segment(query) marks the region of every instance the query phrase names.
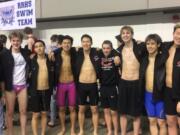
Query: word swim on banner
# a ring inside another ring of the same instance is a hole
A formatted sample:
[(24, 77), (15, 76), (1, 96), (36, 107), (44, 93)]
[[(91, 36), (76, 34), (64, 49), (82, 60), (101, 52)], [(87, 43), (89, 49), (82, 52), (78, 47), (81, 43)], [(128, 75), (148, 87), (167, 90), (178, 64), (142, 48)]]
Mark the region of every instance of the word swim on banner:
[(26, 27), (36, 28), (36, 24), (35, 9), (35, 0), (16, 0), (12, 1), (0, 3), (0, 30), (7, 30), (20, 29), (24, 29)]

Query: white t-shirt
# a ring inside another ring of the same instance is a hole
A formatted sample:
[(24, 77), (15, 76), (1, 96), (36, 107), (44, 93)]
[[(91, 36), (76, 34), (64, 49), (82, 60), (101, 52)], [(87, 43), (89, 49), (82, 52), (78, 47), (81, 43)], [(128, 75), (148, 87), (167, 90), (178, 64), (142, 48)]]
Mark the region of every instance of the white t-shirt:
[(26, 62), (24, 58), (21, 54), (22, 53), (12, 53), (14, 59), (14, 63), (13, 76), (13, 85), (25, 85), (26, 83), (26, 79), (25, 75), (26, 73), (25, 69), (26, 65)]

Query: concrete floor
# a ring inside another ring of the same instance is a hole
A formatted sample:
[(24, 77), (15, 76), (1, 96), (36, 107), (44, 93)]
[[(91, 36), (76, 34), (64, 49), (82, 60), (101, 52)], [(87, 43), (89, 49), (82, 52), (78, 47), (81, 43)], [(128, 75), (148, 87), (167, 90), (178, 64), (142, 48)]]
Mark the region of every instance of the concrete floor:
[[(60, 130), (60, 127), (58, 119), (57, 118), (56, 126), (52, 128), (48, 127), (47, 126), (47, 131), (46, 135), (57, 135)], [(87, 118), (85, 122), (85, 135), (92, 135), (93, 128), (92, 127), (91, 119), (89, 118)], [(147, 119), (143, 118), (142, 121), (142, 135), (150, 135), (148, 131)], [(31, 124), (30, 118), (31, 120), (30, 116), (28, 119), (27, 134), (28, 135), (32, 135)], [(66, 131), (65, 135), (70, 135), (70, 125), (69, 118), (68, 117), (66, 121), (67, 129), (67, 133)], [(133, 121), (129, 120), (128, 129), (127, 128), (128, 132), (128, 135), (133, 135), (132, 132), (132, 122)], [(106, 135), (106, 128), (101, 126), (99, 126), (99, 135)], [(20, 126), (14, 126), (14, 135), (20, 135)], [(76, 130), (77, 134), (79, 130), (78, 126), (78, 123), (76, 123)], [(40, 127), (39, 129), (39, 135), (40, 135)], [(5, 131), (4, 134), (5, 135), (6, 135)], [(120, 135), (120, 133), (118, 134)], [(39, 124), (40, 126), (40, 123)]]

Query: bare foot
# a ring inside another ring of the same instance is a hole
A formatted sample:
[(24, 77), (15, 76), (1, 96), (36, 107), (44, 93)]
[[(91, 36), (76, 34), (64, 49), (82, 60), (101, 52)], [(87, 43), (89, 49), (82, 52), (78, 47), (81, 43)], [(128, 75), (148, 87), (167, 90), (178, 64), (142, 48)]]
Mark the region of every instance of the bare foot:
[(65, 130), (63, 130), (56, 135), (65, 135)]
[(76, 135), (76, 133), (75, 132), (71, 132), (71, 135)]
[(54, 127), (56, 125), (54, 123), (50, 121), (50, 123), (49, 121), (47, 125), (50, 127)]
[(108, 132), (107, 135), (112, 135), (112, 132)]
[(84, 132), (79, 132), (78, 135), (84, 135)]
[(93, 135), (98, 135), (98, 133), (96, 132), (94, 132)]

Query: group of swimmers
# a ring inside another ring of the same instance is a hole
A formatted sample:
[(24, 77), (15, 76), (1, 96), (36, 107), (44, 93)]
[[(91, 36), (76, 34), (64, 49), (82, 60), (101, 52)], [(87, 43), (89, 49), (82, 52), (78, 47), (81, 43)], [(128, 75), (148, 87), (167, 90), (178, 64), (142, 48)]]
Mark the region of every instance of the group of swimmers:
[[(133, 135), (139, 135), (140, 131), (141, 117), (144, 106), (148, 117), (151, 135), (178, 135), (178, 124), (180, 127), (180, 24), (174, 25), (173, 37), (173, 41), (169, 42), (162, 42), (161, 37), (157, 34), (151, 34), (147, 36), (144, 42), (138, 42), (133, 38), (134, 32), (132, 26), (123, 26), (120, 31), (120, 37), (122, 41), (121, 45), (115, 50), (111, 41), (105, 40), (99, 48), (92, 48), (93, 41), (92, 37), (87, 34), (82, 35), (81, 40), (81, 47), (73, 47), (73, 38), (68, 35), (63, 35), (57, 49), (46, 52), (46, 45), (44, 41), (36, 39), (33, 44), (33, 49), (23, 48), (21, 46), (23, 39), (22, 32), (14, 31), (9, 34), (9, 38), (11, 45), (10, 49), (2, 47), (0, 53), (0, 71), (1, 91), (1, 99), (5, 99), (6, 110), (7, 135), (14, 135), (13, 128), (13, 116), (16, 97), (18, 101), (21, 127), (21, 135), (27, 135), (26, 129), (27, 121), (27, 101), (30, 102), (32, 114), (32, 129), (33, 135), (38, 135), (39, 116), (41, 116), (41, 135), (46, 135), (47, 118), (47, 114), (50, 108), (50, 102), (53, 89), (56, 89), (56, 101), (59, 114), (61, 129), (58, 135), (65, 135), (66, 131), (65, 117), (66, 113), (66, 105), (69, 109), (71, 125), (70, 132), (71, 135), (85, 135), (84, 127), (85, 121), (85, 113), (87, 105), (90, 105), (92, 115), (93, 135), (98, 135), (98, 123), (99, 118), (98, 107), (99, 100), (104, 111), (104, 117), (107, 129), (107, 135), (119, 135), (119, 124), (121, 131), (121, 135), (126, 135), (127, 121), (127, 115), (133, 116)], [(79, 125), (79, 133), (76, 133), (75, 125), (77, 117)], [(100, 89), (98, 89), (97, 81), (99, 79)], [(30, 94), (30, 100), (27, 99)]]

